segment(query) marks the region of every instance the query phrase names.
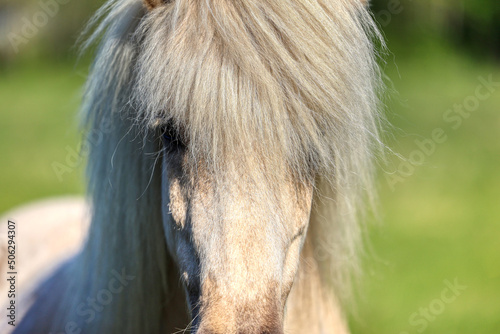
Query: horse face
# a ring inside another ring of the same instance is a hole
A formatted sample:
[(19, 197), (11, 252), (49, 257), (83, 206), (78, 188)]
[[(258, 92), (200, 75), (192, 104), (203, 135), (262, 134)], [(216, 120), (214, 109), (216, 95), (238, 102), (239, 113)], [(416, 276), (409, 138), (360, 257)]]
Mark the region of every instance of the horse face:
[(271, 187), (266, 183), (266, 175), (262, 172), (253, 173), (250, 177), (245, 170), (238, 170), (236, 162), (227, 168), (223, 180), (215, 180), (201, 164), (194, 170), (186, 165), (190, 153), (187, 148), (177, 145), (173, 148), (167, 147), (163, 159), (162, 181), (163, 221), (169, 251), (179, 268), (193, 319), (193, 326), (198, 334), (233, 333), (283, 333), (283, 319), (284, 307), (298, 267), (300, 250), (304, 241), (308, 224), (312, 198), (312, 185), (285, 177), (279, 186)]

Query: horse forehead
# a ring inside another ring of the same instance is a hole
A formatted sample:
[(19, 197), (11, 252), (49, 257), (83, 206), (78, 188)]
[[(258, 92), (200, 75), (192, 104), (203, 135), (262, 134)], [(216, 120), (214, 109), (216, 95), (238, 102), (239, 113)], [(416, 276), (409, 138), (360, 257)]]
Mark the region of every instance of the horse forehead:
[[(274, 275), (273, 270), (281, 266), (283, 262), (286, 248), (290, 241), (306, 229), (312, 204), (312, 185), (297, 187), (292, 182), (281, 184), (279, 194), (270, 194), (267, 190), (255, 189), (250, 186), (241, 188), (241, 184), (228, 186), (218, 190), (212, 189), (208, 192), (206, 183), (202, 186), (203, 190), (194, 193), (190, 201), (189, 218), (192, 228), (192, 239), (202, 253), (204, 264), (209, 268), (219, 268), (230, 275), (232, 270), (236, 270), (235, 274), (245, 272), (250, 276), (257, 271), (263, 275)], [(270, 280), (280, 278), (272, 277), (266, 277)]]
[[(222, 183), (208, 175), (193, 178), (185, 197), (189, 197), (191, 219), (199, 218), (221, 224), (228, 223), (233, 227), (252, 228), (254, 224), (268, 222), (279, 223), (284, 226), (275, 226), (275, 228), (286, 227), (306, 220), (310, 212), (312, 202), (313, 184), (284, 178), (271, 184), (264, 176), (260, 175), (255, 179), (255, 174), (245, 175), (243, 170), (228, 176)], [(180, 193), (179, 184), (175, 179), (171, 187), (175, 193)]]
[(195, 173), (191, 169), (181, 168), (183, 157), (178, 157), (174, 160), (167, 161), (166, 170), (168, 175), (169, 211), (176, 225), (190, 235), (189, 239), (202, 254), (204, 263), (207, 267), (214, 268), (220, 267), (219, 259), (223, 258), (226, 266), (236, 267), (240, 264), (245, 264), (249, 269), (265, 272), (267, 267), (277, 267), (282, 261), (282, 255), (289, 240), (307, 226), (312, 200), (312, 185), (289, 178), (282, 177), (279, 182), (269, 183), (268, 176), (261, 171), (248, 174), (246, 170), (238, 169), (228, 169), (222, 180), (211, 173), (201, 163)]

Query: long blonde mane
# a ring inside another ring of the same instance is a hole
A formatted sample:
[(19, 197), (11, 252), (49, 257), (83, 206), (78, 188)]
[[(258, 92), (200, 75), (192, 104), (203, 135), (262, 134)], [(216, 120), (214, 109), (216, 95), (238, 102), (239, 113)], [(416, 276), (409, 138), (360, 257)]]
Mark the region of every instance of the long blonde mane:
[[(361, 243), (360, 212), (365, 200), (372, 197), (372, 159), (379, 142), (377, 130), (377, 95), (380, 84), (373, 43), (379, 36), (370, 15), (361, 1), (347, 0), (172, 0), (147, 13), (141, 0), (109, 0), (91, 23), (100, 22), (85, 46), (101, 41), (88, 83), (83, 110), (84, 122), (89, 132), (101, 135), (102, 141), (90, 143), (88, 174), (93, 206), (93, 215), (90, 234), (80, 261), (74, 262), (72, 272), (80, 276), (66, 289), (71, 298), (93, 296), (109, 282), (110, 270), (125, 270), (135, 278), (113, 301), (113, 307), (105, 308), (91, 325), (101, 333), (109, 324), (104, 319), (120, 319), (118, 333), (158, 333), (169, 291), (167, 284), (171, 263), (167, 254), (162, 229), (157, 131), (154, 127), (168, 122), (178, 128), (191, 154), (188, 163), (193, 166), (202, 161), (208, 166), (215, 180), (223, 178), (224, 165), (238, 156), (242, 169), (251, 164), (246, 157), (258, 157), (269, 171), (287, 166), (293, 176), (305, 180), (316, 179), (316, 193), (309, 234), (323, 280), (334, 283), (337, 296), (348, 295), (352, 272), (358, 269), (358, 250)], [(271, 171), (268, 183), (277, 182)]]

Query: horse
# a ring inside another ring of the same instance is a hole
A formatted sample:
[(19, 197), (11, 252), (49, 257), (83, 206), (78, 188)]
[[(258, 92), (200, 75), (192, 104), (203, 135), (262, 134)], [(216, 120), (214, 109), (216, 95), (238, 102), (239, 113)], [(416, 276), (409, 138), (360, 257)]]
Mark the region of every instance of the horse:
[(33, 292), (31, 307), (13, 333), (174, 333), (219, 334), (348, 333), (344, 303), (352, 298), (352, 283), (360, 269), (365, 214), (374, 200), (374, 161), (381, 146), (379, 100), (381, 86), (377, 47), (384, 44), (365, 2), (360, 0), (109, 0), (90, 22), (82, 48), (86, 50), (98, 44), (84, 94), (81, 121), (87, 134), (83, 150), (88, 153), (87, 180), (91, 214), (89, 232), (79, 253), (65, 262)]

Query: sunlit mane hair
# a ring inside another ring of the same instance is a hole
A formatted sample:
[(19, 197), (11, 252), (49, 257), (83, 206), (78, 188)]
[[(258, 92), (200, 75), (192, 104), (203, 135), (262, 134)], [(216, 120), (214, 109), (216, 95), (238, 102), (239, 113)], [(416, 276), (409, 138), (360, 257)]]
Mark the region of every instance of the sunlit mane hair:
[[(93, 212), (90, 234), (80, 260), (74, 264), (78, 281), (89, 283), (67, 287), (69, 294), (81, 296), (82, 301), (95, 294), (108, 283), (110, 270), (126, 269), (135, 279), (113, 303), (120, 307), (105, 309), (99, 317), (103, 319), (120, 319), (121, 333), (158, 333), (163, 303), (168, 297), (167, 274), (170, 267), (162, 229), (158, 151), (159, 126), (169, 124), (177, 129), (190, 154), (188, 164), (192, 167), (203, 161), (215, 180), (223, 179), (225, 165), (237, 159), (243, 171), (255, 156), (269, 171), (268, 183), (278, 182), (271, 171), (285, 169), (295, 178), (306, 181), (315, 180), (316, 190), (309, 232), (323, 279), (334, 284), (337, 296), (347, 294), (352, 272), (357, 270), (361, 230), (358, 220), (366, 199), (372, 198), (372, 160), (379, 143), (378, 134), (377, 94), (380, 86), (373, 41), (381, 43), (375, 26), (362, 1), (348, 0), (202, 0), (172, 0), (148, 12), (140, 0), (110, 0), (99, 12), (92, 23), (100, 22), (85, 47), (100, 39), (100, 46), (87, 86), (83, 114), (88, 131), (103, 139), (90, 145), (88, 173)], [(96, 322), (102, 333), (108, 324)]]

